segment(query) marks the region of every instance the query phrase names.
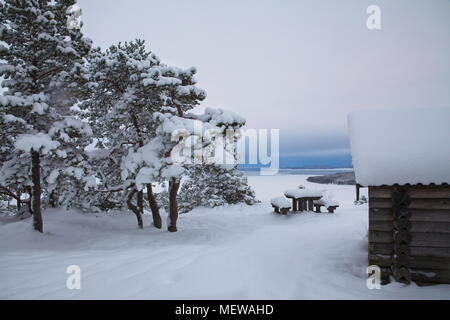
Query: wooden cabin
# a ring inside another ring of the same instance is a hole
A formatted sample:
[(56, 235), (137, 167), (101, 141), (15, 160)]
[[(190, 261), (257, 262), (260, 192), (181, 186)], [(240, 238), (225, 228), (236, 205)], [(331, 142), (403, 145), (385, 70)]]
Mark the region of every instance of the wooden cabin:
[(381, 269), (382, 283), (388, 283), (391, 279), (405, 283), (414, 282), (418, 284), (450, 284), (450, 108), (437, 109), (426, 108), (422, 109), (367, 110), (354, 112), (349, 115), (349, 122), (353, 162), (357, 183), (368, 188), (369, 201), (368, 210), (368, 265), (378, 265)]

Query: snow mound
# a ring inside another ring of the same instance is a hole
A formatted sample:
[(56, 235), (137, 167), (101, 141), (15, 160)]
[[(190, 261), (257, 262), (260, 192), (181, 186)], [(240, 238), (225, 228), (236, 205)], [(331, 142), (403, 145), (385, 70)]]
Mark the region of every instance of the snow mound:
[(417, 108), (415, 109), (371, 110), (363, 110), (350, 113), (348, 117), (353, 161), (357, 183), (366, 186), (372, 186), (402, 184), (434, 184), (450, 183), (450, 108)]

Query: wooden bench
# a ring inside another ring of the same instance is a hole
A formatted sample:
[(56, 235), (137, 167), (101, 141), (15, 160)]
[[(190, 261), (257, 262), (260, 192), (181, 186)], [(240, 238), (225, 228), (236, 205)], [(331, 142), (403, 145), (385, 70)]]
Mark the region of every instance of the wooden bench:
[(284, 215), (288, 215), (287, 214), (291, 208), (290, 202), (285, 198), (283, 197), (279, 197), (271, 200), (271, 204), (274, 209), (275, 214), (276, 213), (279, 213)]
[(325, 207), (328, 211), (330, 213), (334, 213), (334, 212), (339, 206), (340, 205), (336, 202), (334, 201), (316, 200), (318, 201), (314, 201), (315, 212), (318, 213), (322, 212), (321, 211), (321, 207)]

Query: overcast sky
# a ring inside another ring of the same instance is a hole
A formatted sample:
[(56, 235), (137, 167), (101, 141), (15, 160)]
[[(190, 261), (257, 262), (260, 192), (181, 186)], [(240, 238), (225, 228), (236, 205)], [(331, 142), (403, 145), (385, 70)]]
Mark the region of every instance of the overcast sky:
[[(78, 0), (83, 12), (84, 32), (99, 46), (105, 48), (111, 44), (136, 38), (145, 39), (149, 48), (166, 63), (182, 67), (197, 66), (199, 85), (209, 93), (203, 106), (220, 107), (238, 112), (247, 118), (249, 128), (281, 128), (282, 152), (283, 157), (334, 156), (348, 154), (348, 145), (346, 116), (352, 110), (366, 108), (450, 106), (450, 0), (400, 0), (390, 1), (340, 0), (220, 0), (132, 0), (122, 1), (100, 0)], [(381, 7), (381, 30), (371, 31), (366, 28), (366, 9), (371, 3)]]

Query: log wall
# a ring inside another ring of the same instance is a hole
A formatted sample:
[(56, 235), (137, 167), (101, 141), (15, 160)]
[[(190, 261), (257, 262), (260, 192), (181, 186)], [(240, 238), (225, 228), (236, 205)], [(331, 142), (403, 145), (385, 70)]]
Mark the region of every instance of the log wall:
[(411, 186), (391, 186), (369, 187), (369, 265), (377, 265), (381, 267), (383, 283), (388, 283), (390, 275), (398, 281), (407, 283), (413, 281), (419, 284), (450, 283), (450, 185)]

